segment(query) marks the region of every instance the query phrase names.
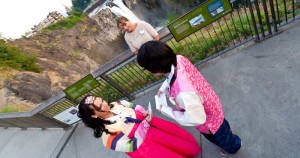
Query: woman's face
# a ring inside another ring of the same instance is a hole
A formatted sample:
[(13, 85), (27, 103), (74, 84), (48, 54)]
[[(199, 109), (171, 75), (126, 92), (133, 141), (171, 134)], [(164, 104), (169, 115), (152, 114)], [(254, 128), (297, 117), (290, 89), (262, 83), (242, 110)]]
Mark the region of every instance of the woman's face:
[(110, 109), (110, 107), (106, 101), (99, 97), (96, 97), (96, 100), (95, 98), (94, 103), (92, 107), (91, 107), (96, 115), (100, 117), (104, 116), (103, 115), (103, 114), (107, 114), (107, 113)]
[(129, 21), (126, 21), (122, 22), (122, 24), (120, 26), (121, 29), (129, 33), (135, 30), (135, 28), (133, 24), (134, 23), (132, 23)]

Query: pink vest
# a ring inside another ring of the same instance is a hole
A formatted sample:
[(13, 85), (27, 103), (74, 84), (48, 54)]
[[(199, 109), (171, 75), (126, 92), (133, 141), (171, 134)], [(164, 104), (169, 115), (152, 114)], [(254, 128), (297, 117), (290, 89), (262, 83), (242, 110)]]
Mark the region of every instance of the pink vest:
[(218, 130), (220, 126), (223, 122), (224, 116), (221, 103), (218, 97), (212, 88), (206, 80), (192, 63), (186, 58), (180, 55), (177, 55), (176, 79), (171, 87), (170, 95), (175, 98), (181, 92), (198, 92), (202, 96), (203, 100), (203, 105), (205, 110), (206, 116), (206, 121), (204, 124), (194, 127), (200, 132), (209, 134), (209, 130), (214, 134)]

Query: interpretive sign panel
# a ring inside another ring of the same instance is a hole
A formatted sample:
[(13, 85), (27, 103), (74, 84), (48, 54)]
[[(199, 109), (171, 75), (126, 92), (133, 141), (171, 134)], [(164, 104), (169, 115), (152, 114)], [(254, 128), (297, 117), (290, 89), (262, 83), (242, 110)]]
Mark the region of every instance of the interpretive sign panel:
[(70, 125), (79, 121), (80, 119), (77, 115), (78, 109), (77, 105), (76, 107), (71, 107), (54, 116), (53, 118), (55, 118), (55, 119), (67, 124)]
[(186, 14), (179, 18), (168, 26), (168, 28), (172, 34), (176, 41), (179, 41), (186, 37), (202, 28), (223, 16), (228, 13), (232, 11), (232, 8), (230, 3), (229, 0), (209, 0), (192, 10)]
[(64, 90), (64, 93), (69, 97), (72, 99), (75, 99), (85, 94), (96, 87), (99, 84), (96, 79), (95, 80), (91, 74), (90, 74), (88, 75), (74, 84)]

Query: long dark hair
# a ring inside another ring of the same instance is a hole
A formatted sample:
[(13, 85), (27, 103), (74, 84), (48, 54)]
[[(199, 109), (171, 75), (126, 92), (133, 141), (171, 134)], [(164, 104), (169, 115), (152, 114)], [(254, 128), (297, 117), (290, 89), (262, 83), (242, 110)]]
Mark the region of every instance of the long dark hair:
[(137, 55), (137, 61), (139, 65), (152, 73), (169, 73), (171, 70), (171, 65), (177, 66), (177, 62), (176, 55), (170, 47), (164, 43), (159, 41), (148, 41), (141, 46)]
[[(97, 138), (101, 137), (103, 132), (107, 133), (108, 134), (116, 134), (112, 132), (111, 132), (107, 129), (106, 129), (104, 125), (107, 124), (111, 124), (115, 123), (107, 120), (104, 120), (100, 118), (94, 118), (90, 117), (95, 114), (94, 113), (93, 111), (89, 106), (91, 105), (85, 103), (86, 98), (90, 96), (89, 94), (88, 96), (84, 97), (80, 102), (78, 109), (78, 117), (80, 117), (85, 125), (90, 128), (94, 130), (94, 136)], [(111, 108), (113, 107), (111, 104)]]

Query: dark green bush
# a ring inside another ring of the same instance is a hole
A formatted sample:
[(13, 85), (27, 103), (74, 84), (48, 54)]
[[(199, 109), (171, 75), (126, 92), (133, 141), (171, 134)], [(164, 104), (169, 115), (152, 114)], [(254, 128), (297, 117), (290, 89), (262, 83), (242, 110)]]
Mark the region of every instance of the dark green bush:
[(40, 72), (41, 69), (40, 68), (38, 64), (37, 66), (37, 57), (33, 56), (34, 55), (24, 53), (17, 47), (11, 46), (7, 44), (4, 40), (0, 40), (0, 67), (10, 67), (21, 71), (26, 70), (24, 71)]

